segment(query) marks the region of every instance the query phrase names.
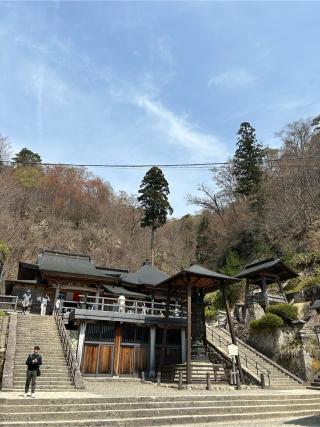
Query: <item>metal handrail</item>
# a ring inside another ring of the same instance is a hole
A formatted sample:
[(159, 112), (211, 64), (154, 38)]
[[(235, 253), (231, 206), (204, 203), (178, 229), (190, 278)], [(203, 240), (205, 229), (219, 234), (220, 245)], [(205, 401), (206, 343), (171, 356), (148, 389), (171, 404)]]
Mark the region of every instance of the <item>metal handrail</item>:
[(235, 339), (250, 350), (255, 352), (256, 354), (267, 362), (271, 364), (280, 370), (284, 373), (297, 381), (302, 384), (306, 383), (303, 380), (284, 368), (280, 365), (275, 362), (271, 359), (266, 356), (255, 349), (254, 349), (240, 339), (238, 338)]
[(75, 387), (81, 389), (85, 388), (84, 382), (81, 376), (80, 369), (77, 361), (73, 353), (70, 339), (68, 335), (64, 324), (62, 318), (58, 312), (55, 312), (54, 316), (58, 330), (65, 357), (67, 364), (70, 376)]
[[(248, 365), (252, 366), (256, 372), (257, 376), (261, 374), (266, 375), (268, 378), (268, 382), (270, 387), (270, 377), (271, 371), (262, 365), (251, 357), (245, 353), (240, 357), (245, 361), (245, 365), (248, 369)], [(224, 342), (224, 345), (228, 346), (228, 345), (232, 344), (232, 341), (227, 339), (223, 337), (207, 325), (207, 331), (208, 329), (211, 333), (212, 340), (214, 334), (217, 339), (218, 339), (219, 343), (219, 348), (222, 348), (221, 342)]]

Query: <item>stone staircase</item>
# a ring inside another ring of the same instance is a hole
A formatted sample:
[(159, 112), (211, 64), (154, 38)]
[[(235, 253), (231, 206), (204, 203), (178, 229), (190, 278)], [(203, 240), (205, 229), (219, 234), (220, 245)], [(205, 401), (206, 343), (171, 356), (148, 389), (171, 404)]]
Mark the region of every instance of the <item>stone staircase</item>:
[[(206, 383), (207, 378), (207, 374), (209, 371), (212, 384), (221, 382), (227, 384), (229, 380), (227, 377), (222, 365), (218, 364), (213, 364), (209, 362), (200, 362), (192, 361), (191, 366), (192, 383)], [(186, 383), (186, 363), (182, 364), (178, 364), (166, 366), (163, 367), (161, 372), (163, 381), (173, 382), (177, 383), (179, 380), (179, 373), (182, 372), (183, 383)]]
[(320, 374), (317, 374), (314, 378), (312, 382), (311, 383), (311, 387), (309, 388), (319, 389), (320, 391)]
[(51, 316), (42, 316), (29, 314), (27, 315), (18, 315), (17, 326), (16, 348), (14, 366), (14, 390), (23, 391), (26, 378), (26, 366), (25, 362), (27, 357), (32, 352), (34, 345), (39, 345), (43, 363), (41, 367), (41, 376), (37, 378), (36, 391), (58, 391), (75, 390), (71, 382), (67, 366), (62, 348), (58, 331), (54, 318)]
[[(253, 348), (238, 339), (237, 338), (237, 343), (239, 350), (239, 354), (243, 371), (256, 382), (260, 383), (261, 379), (260, 378), (261, 373), (264, 373), (266, 387), (277, 389), (293, 389), (307, 386), (306, 383), (257, 351)], [(231, 344), (231, 338), (230, 334), (227, 330), (216, 327), (207, 327), (207, 341), (225, 360), (232, 361), (228, 354), (228, 344)]]
[(9, 426), (22, 427), (29, 425), (44, 427), (52, 426), (57, 427), (75, 426), (80, 427), (108, 426), (117, 427), (166, 426), (173, 425), (198, 424), (202, 426), (206, 423), (211, 426), (219, 422), (227, 424), (233, 422), (247, 421), (251, 424), (265, 421), (283, 418), (292, 420), (301, 417), (311, 417), (320, 414), (320, 394), (314, 394), (297, 393), (290, 395), (260, 391), (250, 395), (239, 394), (235, 395), (188, 395), (157, 397), (151, 395), (147, 397), (121, 397), (105, 398), (101, 397), (87, 398), (73, 398), (39, 399), (34, 400), (28, 399), (0, 398), (0, 426), (9, 427)]

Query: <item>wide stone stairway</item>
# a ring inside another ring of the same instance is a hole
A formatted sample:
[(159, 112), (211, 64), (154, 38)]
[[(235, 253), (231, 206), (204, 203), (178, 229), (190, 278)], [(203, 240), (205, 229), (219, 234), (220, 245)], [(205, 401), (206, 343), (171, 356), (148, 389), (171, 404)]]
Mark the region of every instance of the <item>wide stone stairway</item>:
[[(240, 359), (243, 371), (254, 380), (260, 383), (260, 375), (264, 374), (266, 386), (275, 389), (293, 389), (306, 386), (306, 383), (302, 380), (275, 363), (271, 360), (237, 338), (237, 343), (239, 350)], [(230, 334), (227, 330), (216, 327), (207, 327), (207, 342), (225, 359), (231, 361), (231, 359), (228, 354), (228, 345), (232, 343)]]
[(26, 378), (26, 366), (25, 362), (27, 357), (32, 352), (34, 345), (39, 345), (43, 361), (41, 368), (41, 376), (37, 378), (36, 391), (56, 391), (75, 390), (71, 382), (60, 340), (57, 327), (53, 316), (43, 316), (27, 314), (28, 315), (18, 315), (17, 326), (17, 332), (15, 358), (14, 365), (14, 390), (18, 390), (23, 391)]
[(243, 395), (187, 395), (159, 397), (118, 397), (110, 398), (96, 397), (75, 399), (71, 398), (43, 399), (36, 400), (26, 399), (12, 399), (0, 398), (0, 426), (12, 426), (19, 427), (30, 425), (42, 427), (49, 426), (63, 427), (68, 426), (105, 426), (138, 427), (193, 424), (202, 424), (229, 423), (250, 420), (250, 423), (285, 418), (295, 419), (301, 417), (312, 417), (320, 414), (320, 394), (303, 394), (297, 393), (290, 395), (272, 394), (261, 391), (258, 393)]

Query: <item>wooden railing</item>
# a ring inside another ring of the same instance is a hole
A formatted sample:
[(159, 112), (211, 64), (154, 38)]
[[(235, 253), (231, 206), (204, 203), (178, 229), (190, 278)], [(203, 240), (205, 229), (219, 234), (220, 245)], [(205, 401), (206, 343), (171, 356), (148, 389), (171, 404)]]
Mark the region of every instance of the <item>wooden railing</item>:
[[(166, 309), (166, 302), (161, 302), (137, 300), (127, 297), (123, 303), (119, 302), (119, 298), (109, 297), (102, 297), (88, 296), (85, 300), (77, 302), (73, 301), (63, 301), (62, 311), (68, 311), (68, 309), (72, 310), (78, 308), (80, 309), (106, 311), (113, 311), (130, 314), (139, 314), (151, 316), (159, 316), (164, 317)], [(169, 317), (178, 317), (176, 318), (186, 317), (186, 313), (183, 307), (179, 304), (175, 303), (176, 304), (170, 304), (169, 313)]]
[[(244, 368), (244, 364), (249, 371), (257, 375), (257, 378), (254, 379), (260, 382), (261, 374), (268, 379), (268, 384), (270, 387), (270, 377), (271, 371), (266, 368), (258, 362), (252, 357), (246, 354), (247, 353), (241, 354), (239, 352), (239, 356), (241, 359), (242, 363), (241, 363)], [(207, 333), (209, 333), (209, 337), (211, 334), (212, 343), (215, 347), (217, 342), (219, 343), (217, 347), (223, 350), (224, 354), (227, 354), (228, 349), (228, 345), (232, 344), (232, 341), (225, 338), (216, 331), (208, 326), (207, 327)], [(210, 340), (209, 343), (210, 345)]]
[(65, 357), (72, 382), (77, 389), (84, 389), (85, 387), (78, 363), (73, 353), (71, 343), (66, 329), (62, 319), (59, 313), (55, 312), (54, 316), (58, 330)]
[(7, 311), (13, 311), (15, 312), (17, 310), (18, 296), (12, 296), (4, 295), (0, 295), (0, 310)]
[[(246, 305), (250, 305), (254, 303), (262, 304), (265, 303), (266, 295), (262, 292), (257, 293), (252, 295), (248, 295), (246, 298)], [(269, 302), (273, 302), (278, 303), (286, 302), (284, 296), (280, 294), (276, 294), (268, 293), (267, 295)]]

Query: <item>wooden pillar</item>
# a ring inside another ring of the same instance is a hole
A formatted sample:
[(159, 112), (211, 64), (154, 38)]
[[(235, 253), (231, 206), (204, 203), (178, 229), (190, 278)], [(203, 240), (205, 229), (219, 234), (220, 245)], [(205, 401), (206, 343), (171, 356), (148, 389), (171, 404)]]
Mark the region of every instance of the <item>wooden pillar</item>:
[[(98, 287), (96, 292), (95, 299), (95, 304), (99, 305), (97, 304), (99, 304), (100, 292), (100, 288)], [(98, 305), (97, 308), (98, 310)]]
[(53, 303), (53, 309), (52, 314), (54, 314), (56, 305), (56, 302), (58, 299), (60, 291), (60, 283), (58, 283), (56, 288), (55, 291), (55, 295)]
[(186, 368), (187, 373), (186, 380), (187, 384), (191, 384), (192, 380), (191, 363), (191, 345), (192, 335), (191, 328), (191, 296), (192, 292), (191, 279), (189, 275), (187, 275), (187, 370)]
[(119, 323), (117, 323), (115, 327), (115, 333), (114, 352), (113, 370), (113, 374), (116, 376), (119, 376), (119, 365), (120, 361), (121, 341), (121, 327)]
[[(223, 280), (221, 284), (221, 289), (223, 296), (229, 326), (232, 342), (235, 346), (237, 343), (233, 324), (228, 300), (226, 292), (226, 290)], [(244, 378), (241, 366), (240, 356), (236, 356), (236, 360), (238, 367), (241, 381), (245, 380), (244, 379)]]
[(165, 320), (162, 338), (162, 344), (160, 353), (159, 370), (160, 372), (164, 363), (166, 346), (167, 342), (167, 340), (168, 318), (170, 313), (170, 307), (171, 287), (171, 283), (168, 287), (165, 316)]
[(152, 325), (151, 327), (150, 325), (150, 330), (149, 349), (149, 377), (155, 377), (155, 355), (156, 335), (156, 326)]
[(186, 332), (185, 327), (182, 327), (181, 330), (181, 362), (182, 364), (186, 363)]
[(86, 322), (81, 322), (79, 328), (78, 344), (77, 349), (77, 360), (80, 367), (81, 365), (81, 363), (84, 346), (85, 336), (86, 326)]
[(245, 323), (247, 310), (248, 305), (247, 304), (247, 300), (249, 296), (249, 284), (248, 280), (246, 280), (245, 289), (244, 308), (243, 306), (243, 323)]

